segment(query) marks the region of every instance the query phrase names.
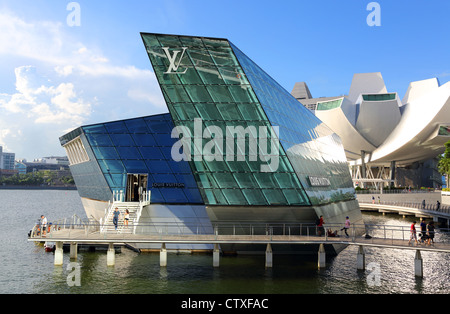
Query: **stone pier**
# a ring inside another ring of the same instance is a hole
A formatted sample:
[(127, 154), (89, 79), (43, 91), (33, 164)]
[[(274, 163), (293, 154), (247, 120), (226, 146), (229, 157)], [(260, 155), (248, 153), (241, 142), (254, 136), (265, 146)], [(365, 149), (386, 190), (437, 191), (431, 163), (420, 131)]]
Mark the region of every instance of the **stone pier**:
[(161, 249), (160, 252), (160, 266), (162, 267), (166, 267), (167, 265), (167, 251), (165, 243), (162, 243)]
[(107, 266), (115, 266), (115, 252), (114, 245), (113, 243), (109, 243), (107, 253)]
[(320, 244), (318, 254), (318, 268), (325, 268), (326, 266), (326, 254), (324, 246), (324, 244)]
[(273, 266), (273, 253), (272, 249), (271, 244), (267, 244), (266, 252), (265, 254), (266, 258), (265, 267), (268, 268), (272, 268)]

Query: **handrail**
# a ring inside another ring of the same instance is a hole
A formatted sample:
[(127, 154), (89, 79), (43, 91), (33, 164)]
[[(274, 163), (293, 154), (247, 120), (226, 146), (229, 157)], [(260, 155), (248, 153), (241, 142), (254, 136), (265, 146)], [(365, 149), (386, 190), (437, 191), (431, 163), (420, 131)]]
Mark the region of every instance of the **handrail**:
[(450, 207), (449, 205), (445, 205), (439, 204), (441, 205), (433, 204), (427, 204), (412, 202), (408, 202), (386, 201), (377, 201), (373, 202), (365, 201), (359, 201), (360, 204), (373, 205), (379, 205), (392, 206), (403, 207), (407, 209), (409, 208), (412, 209), (416, 209), (420, 211), (431, 211), (444, 214), (449, 214), (450, 216)]
[[(271, 240), (277, 237), (286, 237), (292, 241), (304, 238), (309, 239), (318, 237), (317, 232), (317, 225), (309, 223), (275, 223), (271, 224), (259, 223), (223, 223), (205, 226), (205, 225), (193, 223), (186, 223), (181, 226), (176, 222), (159, 223), (151, 222), (139, 224), (144, 232), (138, 234), (141, 235), (158, 236), (162, 239), (165, 236), (202, 236), (213, 235), (217, 238), (223, 236), (235, 238), (246, 237), (254, 238), (264, 236)], [(368, 240), (373, 242), (377, 240), (389, 240), (393, 242), (400, 240), (409, 240), (410, 236), (410, 225), (399, 225), (352, 224), (349, 230), (349, 236), (348, 241), (355, 241), (355, 237), (363, 237), (363, 235), (369, 235)], [(85, 229), (86, 235), (98, 233), (98, 224), (78, 225), (67, 224), (57, 226), (63, 229)], [(450, 229), (446, 228), (435, 228), (435, 242), (450, 244)], [(346, 238), (342, 229), (345, 224), (324, 224), (324, 230), (338, 231), (338, 238)], [(34, 227), (30, 238), (41, 238), (34, 233)], [(418, 239), (421, 232), (420, 227), (416, 226)], [(331, 238), (326, 232), (324, 237), (327, 242)], [(54, 231), (46, 236), (49, 241)], [(105, 239), (108, 234), (104, 234)]]

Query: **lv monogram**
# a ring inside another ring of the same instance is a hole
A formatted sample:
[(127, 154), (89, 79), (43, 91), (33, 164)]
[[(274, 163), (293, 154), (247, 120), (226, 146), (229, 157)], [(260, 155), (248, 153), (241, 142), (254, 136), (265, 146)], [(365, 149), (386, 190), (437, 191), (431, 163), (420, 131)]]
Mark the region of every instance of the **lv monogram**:
[[(187, 50), (187, 47), (183, 47), (182, 50), (174, 50), (172, 55), (170, 52), (168, 47), (164, 47), (161, 49), (163, 49), (170, 63), (168, 70), (163, 74), (185, 74), (187, 70), (186, 68), (183, 72), (178, 72), (178, 68), (180, 67), (181, 62), (186, 50)], [(179, 59), (177, 63), (177, 57), (181, 52), (181, 57), (180, 55)]]

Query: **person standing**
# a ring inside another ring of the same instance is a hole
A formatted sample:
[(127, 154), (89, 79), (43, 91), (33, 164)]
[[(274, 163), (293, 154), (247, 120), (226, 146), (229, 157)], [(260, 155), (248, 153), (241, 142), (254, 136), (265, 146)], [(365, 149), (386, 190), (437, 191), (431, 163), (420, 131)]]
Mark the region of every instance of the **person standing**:
[(47, 218), (43, 215), (41, 215), (41, 224), (42, 236), (46, 237), (47, 225)]
[(129, 211), (127, 208), (124, 215), (124, 225), (127, 226), (128, 226), (129, 218)]
[(120, 217), (120, 212), (116, 206), (114, 213), (113, 214), (113, 223), (115, 227), (115, 229), (116, 231), (118, 227), (119, 215)]
[(317, 231), (319, 236), (323, 236), (321, 235), (324, 234), (324, 226), (323, 228), (324, 220), (322, 214), (318, 220), (317, 225), (318, 230), (317, 228)]
[(346, 237), (349, 237), (348, 232), (347, 234), (347, 230), (350, 228), (350, 221), (348, 216), (347, 216), (345, 221), (344, 228), (341, 229), (341, 232), (343, 229), (346, 235)]
[(417, 221), (414, 221), (411, 226), (410, 231), (410, 238), (408, 244), (409, 246), (410, 244), (412, 239), (414, 239), (417, 246), (418, 244), (416, 230), (415, 226), (416, 222)]

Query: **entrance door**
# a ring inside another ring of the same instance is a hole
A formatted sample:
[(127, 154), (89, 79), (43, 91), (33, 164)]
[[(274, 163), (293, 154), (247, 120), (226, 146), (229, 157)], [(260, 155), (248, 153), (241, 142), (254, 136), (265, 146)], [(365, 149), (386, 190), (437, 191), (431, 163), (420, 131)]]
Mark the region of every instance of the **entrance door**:
[(126, 197), (125, 201), (128, 202), (139, 202), (142, 198), (142, 193), (146, 191), (147, 189), (148, 174), (128, 174), (127, 177), (127, 184)]

